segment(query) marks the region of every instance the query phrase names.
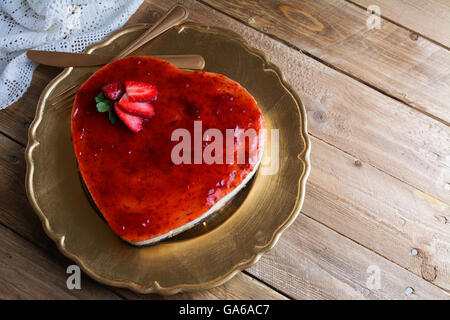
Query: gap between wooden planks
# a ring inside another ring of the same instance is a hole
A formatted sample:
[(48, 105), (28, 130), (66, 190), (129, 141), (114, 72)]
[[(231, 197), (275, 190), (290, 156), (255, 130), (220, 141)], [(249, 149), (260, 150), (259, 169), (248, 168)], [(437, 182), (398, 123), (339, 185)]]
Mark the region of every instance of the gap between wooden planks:
[[(263, 257), (261, 262), (249, 270), (251, 274), (261, 279), (286, 294), (296, 299), (329, 298), (340, 299), (349, 298), (382, 298), (386, 299), (421, 298), (445, 298), (443, 291), (429, 283), (313, 220), (302, 214), (290, 228), (295, 231), (284, 234), (280, 243), (273, 249), (274, 253)], [(72, 263), (58, 253), (50, 239), (46, 237), (38, 219), (28, 204), (23, 183), (25, 170), (25, 166), (22, 147), (0, 134), (0, 166), (4, 183), (0, 185), (0, 225), (0, 238), (5, 245), (0, 249), (0, 254), (8, 258), (0, 270), (0, 281), (4, 282), (6, 287), (5, 292), (0, 292), (2, 298), (53, 298), (70, 296), (72, 298), (115, 298), (120, 297), (133, 298), (156, 298), (157, 296), (138, 295), (127, 290), (114, 288), (112, 293), (107, 293), (102, 286), (84, 276), (82, 284), (87, 283), (85, 289), (78, 292), (65, 289), (65, 267)], [(231, 299), (280, 299), (286, 297), (242, 273), (222, 286), (202, 292), (181, 294), (168, 298), (209, 299), (214, 298)], [(372, 290), (367, 289), (367, 268), (372, 265), (378, 266), (381, 273), (380, 289)], [(405, 295), (405, 287), (412, 287), (416, 292), (412, 295)], [(4, 227), (5, 225), (24, 237), (23, 238)], [(11, 161), (11, 156), (16, 156), (16, 162)], [(42, 287), (42, 281), (48, 284)], [(36, 269), (36, 273), (29, 272)]]
[(449, 49), (450, 47), (450, 2), (447, 0), (392, 0), (388, 1), (376, 0), (346, 0), (360, 6), (365, 9), (369, 6), (376, 5), (380, 8), (380, 15), (392, 22), (410, 30), (412, 30), (429, 39)]

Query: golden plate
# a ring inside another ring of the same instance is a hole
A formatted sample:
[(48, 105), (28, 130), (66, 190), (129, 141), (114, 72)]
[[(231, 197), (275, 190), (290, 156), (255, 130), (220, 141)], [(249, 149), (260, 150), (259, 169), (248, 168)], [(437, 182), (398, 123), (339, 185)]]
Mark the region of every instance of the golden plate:
[[(53, 95), (85, 73), (96, 69), (88, 68), (67, 68), (46, 87), (39, 100), (35, 118), (29, 130), (29, 140), (26, 152), (27, 169), (26, 184), (29, 200), (42, 221), (46, 233), (55, 241), (62, 253), (74, 261), (91, 277), (107, 285), (126, 287), (138, 292), (172, 294), (179, 292), (210, 288), (223, 283), (233, 277), (237, 272), (253, 265), (265, 251), (274, 246), (284, 229), (294, 221), (301, 208), (305, 191), (305, 182), (309, 172), (309, 151), (310, 145), (306, 129), (306, 113), (299, 97), (284, 80), (279, 69), (267, 61), (263, 53), (251, 48), (236, 34), (224, 29), (205, 27), (191, 23), (177, 27), (153, 41), (135, 55), (166, 54), (201, 54), (206, 60), (206, 71), (221, 73), (238, 82), (254, 96), (264, 115), (268, 129), (279, 128), (279, 171), (272, 175), (263, 175), (260, 169), (250, 185), (246, 187), (222, 210), (198, 226), (178, 236), (154, 246), (138, 248), (128, 245), (113, 234), (109, 227), (96, 212), (82, 186), (71, 141), (70, 118), (71, 104), (52, 107), (47, 102)], [(135, 25), (123, 29), (87, 49), (89, 53), (115, 54), (147, 29), (149, 25)]]

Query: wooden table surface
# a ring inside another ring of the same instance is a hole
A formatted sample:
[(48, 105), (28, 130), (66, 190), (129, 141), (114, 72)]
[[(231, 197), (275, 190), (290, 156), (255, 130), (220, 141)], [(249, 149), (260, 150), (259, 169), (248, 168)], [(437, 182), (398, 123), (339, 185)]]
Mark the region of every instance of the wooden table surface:
[[(311, 156), (312, 170), (308, 180), (305, 201), (300, 215), (282, 236), (277, 245), (253, 267), (239, 274), (224, 285), (211, 290), (172, 296), (168, 298), (213, 299), (450, 299), (450, 19), (450, 0), (335, 0), (245, 1), (239, 0), (146, 1), (128, 23), (153, 22), (176, 2), (182, 2), (190, 11), (190, 19), (203, 24), (228, 28), (240, 34), (253, 46), (264, 51), (272, 62), (280, 67), (289, 83), (295, 88), (307, 108), (309, 133), (312, 144)], [(33, 119), (38, 98), (47, 83), (60, 72), (59, 68), (39, 66), (34, 75), (31, 87), (19, 101), (0, 113), (0, 298), (49, 298), (152, 299), (167, 298), (154, 295), (139, 295), (127, 290), (102, 285), (83, 275), (81, 290), (68, 290), (66, 268), (73, 263), (64, 257), (45, 234), (26, 197), (24, 184), (25, 174), (24, 149), (27, 143), (27, 128)], [(365, 24), (370, 15), (365, 8), (377, 4), (381, 11), (381, 29), (369, 29)]]

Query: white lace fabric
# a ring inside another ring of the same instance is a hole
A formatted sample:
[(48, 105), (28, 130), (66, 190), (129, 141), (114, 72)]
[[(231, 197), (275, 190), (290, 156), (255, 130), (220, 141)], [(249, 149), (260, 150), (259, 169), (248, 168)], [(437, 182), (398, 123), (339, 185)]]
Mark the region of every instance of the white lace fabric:
[(144, 0), (1, 0), (0, 5), (0, 111), (18, 100), (26, 91), (30, 85), (33, 73), (37, 65), (26, 57), (26, 50), (33, 49), (53, 51), (80, 52), (89, 45), (100, 40), (113, 31), (121, 27), (138, 8)]

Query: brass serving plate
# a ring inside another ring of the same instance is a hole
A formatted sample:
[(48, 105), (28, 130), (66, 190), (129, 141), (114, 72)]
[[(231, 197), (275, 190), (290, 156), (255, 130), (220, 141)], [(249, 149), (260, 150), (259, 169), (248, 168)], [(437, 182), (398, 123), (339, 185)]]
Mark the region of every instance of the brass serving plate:
[[(223, 283), (233, 277), (237, 272), (253, 265), (265, 251), (274, 246), (282, 232), (293, 222), (300, 210), (305, 192), (305, 182), (309, 172), (309, 155), (310, 143), (307, 135), (305, 109), (300, 99), (291, 87), (285, 82), (279, 68), (267, 62), (263, 53), (249, 47), (237, 34), (223, 29), (206, 27), (190, 23), (177, 27), (152, 42), (135, 55), (166, 54), (201, 54), (206, 60), (206, 71), (221, 73), (240, 83), (255, 97), (263, 113), (268, 129), (279, 128), (279, 171), (273, 175), (264, 175), (259, 171), (253, 181), (220, 212), (214, 215), (203, 224), (168, 241), (162, 242), (154, 246), (137, 248), (127, 244), (115, 236), (103, 219), (97, 214), (86, 193), (80, 180), (71, 140), (70, 122), (71, 104), (52, 107), (47, 102), (53, 95), (92, 68), (67, 68), (46, 87), (39, 100), (35, 118), (29, 130), (29, 140), (26, 152), (27, 169), (26, 184), (29, 199), (40, 218), (47, 235), (54, 240), (63, 254), (73, 260), (91, 277), (105, 284), (128, 288), (141, 293), (152, 293), (173, 294), (177, 292), (211, 288)], [(116, 54), (146, 29), (147, 25), (135, 25), (123, 29), (87, 49), (88, 53)]]

